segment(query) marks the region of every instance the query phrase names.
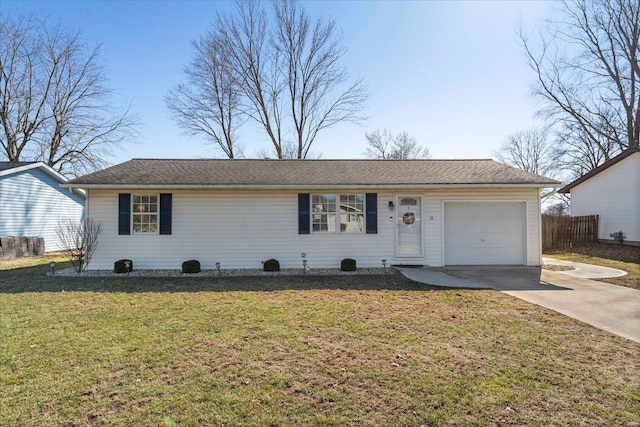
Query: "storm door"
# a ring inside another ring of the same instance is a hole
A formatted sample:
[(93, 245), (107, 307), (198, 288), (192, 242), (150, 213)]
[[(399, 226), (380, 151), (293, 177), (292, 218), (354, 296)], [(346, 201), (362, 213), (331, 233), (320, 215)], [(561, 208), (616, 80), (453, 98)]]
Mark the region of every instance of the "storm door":
[(396, 203), (396, 219), (397, 223), (396, 228), (397, 232), (396, 241), (396, 256), (400, 258), (423, 257), (423, 237), (422, 214), (422, 201), (421, 197), (410, 197), (402, 196), (397, 198)]

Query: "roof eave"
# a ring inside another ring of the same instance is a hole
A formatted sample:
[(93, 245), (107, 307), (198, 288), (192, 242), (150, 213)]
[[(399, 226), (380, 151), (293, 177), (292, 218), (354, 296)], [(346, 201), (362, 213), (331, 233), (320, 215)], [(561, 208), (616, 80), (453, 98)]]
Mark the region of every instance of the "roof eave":
[(483, 183), (421, 184), (348, 184), (307, 184), (285, 185), (223, 184), (94, 184), (68, 183), (60, 186), (66, 188), (123, 190), (143, 189), (164, 190), (276, 190), (306, 190), (331, 188), (340, 189), (388, 189), (393, 190), (416, 189), (481, 188), (556, 188), (563, 185), (559, 182), (550, 182), (546, 183)]
[(627, 158), (636, 153), (640, 153), (640, 149), (636, 148), (632, 148), (624, 151), (617, 156), (604, 163), (591, 171), (559, 189), (557, 192), (563, 194), (570, 193), (571, 189), (572, 189), (590, 179), (605, 170)]
[(62, 175), (51, 169), (45, 164), (42, 162), (35, 162), (16, 167), (14, 167), (0, 171), (0, 176), (5, 176), (14, 174), (22, 172), (28, 170), (36, 168), (41, 168), (48, 174), (58, 179), (62, 176), (62, 180), (66, 180)]

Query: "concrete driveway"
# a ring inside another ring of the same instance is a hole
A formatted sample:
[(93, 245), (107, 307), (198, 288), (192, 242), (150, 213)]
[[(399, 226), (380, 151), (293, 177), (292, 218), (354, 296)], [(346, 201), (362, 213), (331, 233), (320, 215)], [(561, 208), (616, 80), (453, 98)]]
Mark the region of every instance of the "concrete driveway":
[(640, 290), (633, 289), (597, 281), (591, 279), (624, 275), (624, 271), (603, 267), (544, 258), (545, 264), (571, 265), (575, 270), (568, 271), (552, 271), (536, 267), (510, 266), (449, 266), (445, 268), (399, 268), (402, 274), (415, 281), (427, 284), (447, 287), (477, 289), (494, 289), (543, 307), (553, 310), (601, 329), (640, 343)]

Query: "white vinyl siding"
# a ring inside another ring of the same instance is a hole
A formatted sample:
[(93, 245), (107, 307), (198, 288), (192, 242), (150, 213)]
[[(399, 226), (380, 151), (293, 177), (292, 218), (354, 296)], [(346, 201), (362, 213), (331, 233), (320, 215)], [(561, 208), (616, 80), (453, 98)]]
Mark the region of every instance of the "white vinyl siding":
[(37, 168), (32, 168), (27, 170), (0, 177), (0, 236), (26, 236), (43, 237), (45, 241), (45, 250), (49, 252), (63, 249), (55, 230), (59, 220), (70, 219), (76, 221), (82, 221), (84, 209), (84, 199), (67, 189), (63, 189), (59, 187), (60, 182)]
[[(112, 269), (114, 261), (124, 258), (132, 259), (136, 268), (180, 269), (183, 261), (191, 259), (199, 260), (203, 269), (215, 269), (215, 262), (220, 262), (222, 268), (262, 268), (261, 262), (271, 258), (279, 260), (282, 268), (302, 268), (301, 254), (305, 252), (310, 268), (339, 268), (341, 259), (355, 258), (359, 267), (382, 267), (381, 259), (392, 260), (394, 251), (393, 242), (394, 225), (388, 220), (388, 202), (393, 196), (378, 194), (378, 205), (379, 218), (377, 234), (354, 233), (315, 233), (304, 235), (298, 234), (298, 207), (297, 192), (221, 192), (173, 191), (172, 235), (139, 234), (135, 235), (118, 235), (117, 225), (118, 191), (90, 190), (89, 216), (103, 222), (103, 229), (98, 247), (89, 269)], [(132, 190), (131, 194), (143, 194), (142, 190)]]
[[(222, 269), (241, 268), (260, 269), (262, 261), (272, 258), (279, 259), (282, 268), (302, 268), (301, 253), (305, 253), (310, 268), (339, 268), (341, 259), (354, 258), (359, 267), (382, 267), (381, 259), (386, 259), (389, 265), (403, 262), (394, 259), (396, 240), (396, 220), (394, 211), (389, 210), (389, 203), (402, 194), (422, 195), (423, 204), (424, 256), (411, 262), (436, 266), (443, 266), (443, 205), (446, 200), (497, 200), (527, 202), (527, 265), (540, 265), (539, 212), (538, 189), (457, 190), (405, 191), (396, 192), (354, 188), (350, 193), (340, 192), (331, 189), (315, 191), (311, 194), (352, 194), (377, 193), (378, 234), (354, 233), (322, 233), (298, 234), (298, 191), (210, 191), (162, 190), (173, 193), (172, 235), (139, 234), (128, 236), (118, 234), (118, 193), (123, 191), (91, 190), (88, 215), (103, 222), (103, 229), (97, 249), (89, 269), (112, 269), (114, 261), (124, 258), (132, 259), (136, 268), (180, 269), (183, 260), (198, 259), (203, 269), (215, 269), (215, 263), (220, 261)], [(145, 194), (144, 190), (131, 189), (131, 194)]]
[(571, 189), (571, 216), (599, 215), (599, 238), (605, 240), (612, 240), (610, 233), (621, 231), (626, 235), (626, 240), (640, 243), (640, 153), (635, 153), (599, 173), (591, 178)]

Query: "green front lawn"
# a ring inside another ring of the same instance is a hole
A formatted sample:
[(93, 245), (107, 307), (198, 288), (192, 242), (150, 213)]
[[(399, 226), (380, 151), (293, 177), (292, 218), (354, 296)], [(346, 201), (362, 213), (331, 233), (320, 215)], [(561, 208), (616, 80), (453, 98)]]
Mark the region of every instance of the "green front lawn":
[(178, 425), (352, 425), (356, 426), (485, 425), (634, 425), (640, 413), (640, 345), (495, 291), (447, 290), (418, 285), (397, 275), (233, 278), (70, 278), (45, 276), (46, 266), (0, 271), (0, 425), (162, 425), (167, 416)]

